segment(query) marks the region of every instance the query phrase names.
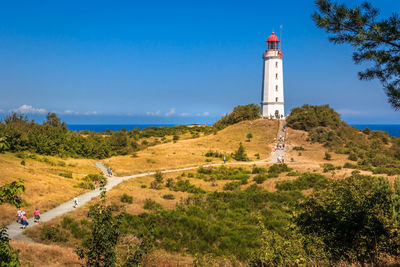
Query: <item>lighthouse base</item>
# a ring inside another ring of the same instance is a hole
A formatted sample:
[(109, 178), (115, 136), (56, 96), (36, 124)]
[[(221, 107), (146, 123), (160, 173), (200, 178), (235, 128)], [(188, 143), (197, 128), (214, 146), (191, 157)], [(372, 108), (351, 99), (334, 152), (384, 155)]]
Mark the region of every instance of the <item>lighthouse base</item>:
[(273, 102), (271, 103), (261, 103), (262, 113), (262, 117), (265, 118), (275, 118), (277, 119), (285, 116), (284, 109), (284, 103), (282, 102)]

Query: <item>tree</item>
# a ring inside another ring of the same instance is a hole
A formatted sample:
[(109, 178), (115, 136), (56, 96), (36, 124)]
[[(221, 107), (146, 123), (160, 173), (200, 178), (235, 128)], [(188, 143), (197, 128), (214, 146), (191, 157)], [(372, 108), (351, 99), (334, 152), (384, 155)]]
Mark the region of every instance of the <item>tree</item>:
[(394, 211), (399, 211), (399, 204), (393, 200), (399, 200), (399, 192), (393, 190), (391, 185), (387, 179), (382, 177), (375, 177), (356, 174), (346, 179), (335, 181), (325, 190), (316, 192), (299, 205), (299, 211), (295, 219), (296, 224), (304, 235), (315, 235), (323, 240), (324, 246), (334, 262), (345, 260), (349, 262), (358, 262), (363, 264), (367, 262), (377, 263), (380, 256), (387, 254), (392, 255), (399, 255), (399, 241), (394, 216)]
[(46, 116), (47, 121), (43, 123), (46, 125), (49, 125), (54, 127), (58, 127), (62, 126), (61, 119), (55, 114), (57, 113), (51, 113), (49, 112)]
[[(7, 232), (7, 228), (4, 226), (0, 228), (0, 266), (19, 266), (20, 262), (18, 258), (18, 252), (11, 247), (9, 243), (9, 238)], [(14, 205), (15, 207), (19, 207), (21, 202), (19, 195), (25, 191), (25, 188), (22, 181), (15, 181), (11, 183), (3, 185), (0, 189), (0, 205), (7, 203)]]
[(233, 157), (235, 160), (242, 161), (247, 161), (249, 160), (246, 153), (245, 154), (245, 149), (243, 145), (241, 144), (243, 143), (240, 143), (237, 151), (234, 153)]
[(248, 133), (246, 137), (248, 139), (247, 142), (250, 142), (251, 138), (253, 138), (253, 137), (252, 133)]
[(0, 137), (0, 153), (2, 153), (10, 148), (10, 146), (8, 142), (7, 141), (6, 137)]
[(80, 247), (78, 247), (76, 251), (80, 259), (85, 259), (85, 266), (115, 266), (117, 261), (116, 246), (120, 236), (120, 217), (114, 217), (112, 213), (112, 207), (105, 205), (105, 197), (106, 193), (104, 187), (100, 187), (102, 191), (101, 196), (101, 203), (91, 206), (87, 216), (92, 219), (92, 223), (90, 225), (90, 234), (83, 239)]
[(261, 117), (261, 110), (260, 106), (254, 104), (250, 104), (242, 106), (240, 105), (234, 108), (232, 112), (226, 115), (212, 125), (218, 129), (222, 129), (230, 125), (232, 125), (242, 121), (249, 120), (253, 120), (257, 119)]
[(333, 3), (329, 0), (317, 0), (316, 3), (318, 11), (313, 14), (313, 18), (317, 26), (332, 34), (329, 38), (330, 41), (336, 44), (348, 43), (354, 47), (353, 59), (356, 64), (363, 62), (372, 62), (373, 66), (359, 73), (359, 79), (364, 80), (379, 79), (383, 86), (388, 98), (388, 101), (396, 111), (400, 109), (400, 19), (398, 14), (393, 13), (389, 18), (378, 20), (378, 10), (374, 8), (367, 2), (354, 8), (349, 8), (342, 4)]

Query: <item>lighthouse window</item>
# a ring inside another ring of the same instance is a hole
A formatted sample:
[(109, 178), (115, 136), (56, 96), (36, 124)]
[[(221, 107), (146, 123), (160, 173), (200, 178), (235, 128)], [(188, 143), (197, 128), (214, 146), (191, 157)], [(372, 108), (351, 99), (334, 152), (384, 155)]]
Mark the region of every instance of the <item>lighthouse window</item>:
[(278, 74), (276, 72), (276, 79), (278, 79)]
[(275, 62), (275, 67), (278, 68), (278, 62)]
[(276, 90), (277, 92), (278, 90), (278, 86), (277, 84), (275, 88)]
[(278, 102), (278, 97), (276, 97), (276, 102)]

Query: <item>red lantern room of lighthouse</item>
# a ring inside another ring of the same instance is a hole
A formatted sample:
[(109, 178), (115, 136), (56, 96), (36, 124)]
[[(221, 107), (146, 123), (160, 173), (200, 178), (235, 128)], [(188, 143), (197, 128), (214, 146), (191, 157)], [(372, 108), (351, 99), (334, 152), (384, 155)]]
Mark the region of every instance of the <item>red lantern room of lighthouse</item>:
[[(267, 44), (267, 49), (264, 55), (265, 56), (279, 56), (283, 57), (283, 55), (281, 51), (281, 43), (279, 39), (275, 34), (273, 31), (272, 33), (268, 38), (266, 42)], [(268, 52), (272, 52), (273, 53), (268, 53)]]

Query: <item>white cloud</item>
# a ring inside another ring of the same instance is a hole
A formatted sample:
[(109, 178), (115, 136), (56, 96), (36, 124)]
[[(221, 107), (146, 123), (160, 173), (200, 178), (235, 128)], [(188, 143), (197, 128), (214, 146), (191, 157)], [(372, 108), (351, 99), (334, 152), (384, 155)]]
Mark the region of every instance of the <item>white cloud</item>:
[(165, 116), (169, 117), (170, 116), (175, 114), (175, 108), (171, 108), (170, 111), (165, 114)]
[(203, 116), (209, 116), (211, 114), (208, 112), (203, 112)]
[(96, 115), (99, 113), (96, 111), (89, 111), (82, 114), (86, 115)]
[(79, 113), (75, 111), (70, 110), (66, 110), (65, 109), (64, 114), (70, 115), (74, 114), (72, 115), (78, 115)]
[(46, 109), (42, 108), (33, 108), (32, 106), (28, 105), (23, 105), (19, 107), (20, 108), (9, 110), (12, 112), (27, 114), (43, 114), (47, 112)]
[(159, 110), (155, 112), (146, 112), (146, 115), (151, 116), (160, 116), (161, 114), (161, 113)]
[(183, 112), (185, 113), (180, 113), (179, 116), (186, 117), (191, 116), (191, 114), (189, 113), (187, 113)]
[(346, 109), (340, 109), (336, 111), (341, 115), (360, 115), (363, 113), (361, 112), (356, 110)]

